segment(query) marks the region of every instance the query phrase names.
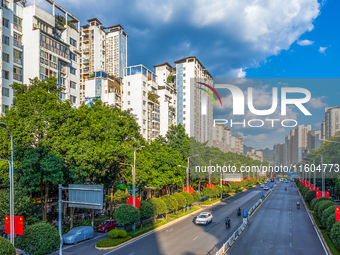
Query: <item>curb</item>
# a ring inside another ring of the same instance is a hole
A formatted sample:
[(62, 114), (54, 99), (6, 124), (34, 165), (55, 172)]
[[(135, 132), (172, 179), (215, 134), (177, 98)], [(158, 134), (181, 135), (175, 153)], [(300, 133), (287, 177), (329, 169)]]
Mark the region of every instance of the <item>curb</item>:
[(299, 188), (297, 186), (295, 182), (295, 184), (299, 194), (301, 197), (308, 215), (317, 234), (322, 245), (324, 249), (326, 254), (329, 255), (333, 255), (333, 254), (326, 241), (322, 233), (314, 219), (315, 218), (308, 213), (311, 212), (313, 213), (314, 212), (309, 210), (307, 205), (303, 197), (300, 192)]
[[(192, 215), (191, 214), (191, 213), (195, 213), (200, 211), (204, 209), (202, 208), (199, 209), (188, 214), (172, 221), (156, 228), (140, 235), (124, 242), (118, 245), (111, 247), (97, 247), (97, 245), (95, 245), (95, 248), (98, 250), (112, 250), (120, 247), (138, 239), (157, 231), (161, 229), (171, 225)], [(219, 200), (218, 202), (220, 202)]]
[[(259, 205), (252, 213), (253, 214), (249, 215), (248, 220), (252, 217), (255, 213), (262, 205), (266, 200), (272, 193), (276, 188), (279, 185), (276, 185), (272, 190), (268, 196), (264, 199), (263, 200)], [(230, 248), (243, 232), (248, 224), (248, 221), (247, 222), (241, 231), (231, 244), (230, 244), (226, 250), (223, 254), (226, 254), (227, 252)]]

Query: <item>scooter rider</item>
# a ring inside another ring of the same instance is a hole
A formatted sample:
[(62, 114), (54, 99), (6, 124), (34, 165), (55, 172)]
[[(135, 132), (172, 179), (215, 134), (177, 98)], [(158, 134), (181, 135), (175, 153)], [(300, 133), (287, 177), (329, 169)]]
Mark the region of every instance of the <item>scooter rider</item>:
[(240, 206), (237, 210), (237, 214), (240, 215), (241, 213), (241, 211)]
[(228, 215), (226, 219), (225, 222), (226, 220), (226, 225), (228, 226), (229, 225), (230, 227), (230, 219)]
[(300, 206), (300, 202), (298, 200), (297, 202), (297, 208), (301, 207)]

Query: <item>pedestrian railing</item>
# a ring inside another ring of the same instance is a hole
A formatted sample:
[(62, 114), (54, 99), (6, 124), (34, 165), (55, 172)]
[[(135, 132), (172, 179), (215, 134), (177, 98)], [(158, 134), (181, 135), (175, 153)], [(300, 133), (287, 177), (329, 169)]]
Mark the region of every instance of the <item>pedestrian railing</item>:
[[(215, 253), (217, 254), (215, 255), (220, 255), (224, 254), (234, 241), (240, 234), (244, 228), (247, 224), (249, 218), (255, 210), (262, 202), (262, 198), (261, 198), (249, 209), (248, 213), (248, 217), (243, 219), (245, 220), (243, 222), (241, 225), (223, 245), (219, 251)], [(267, 197), (272, 191), (272, 189), (271, 189), (263, 195), (263, 198)], [(275, 184), (274, 186), (273, 184), (273, 188), (277, 185)]]

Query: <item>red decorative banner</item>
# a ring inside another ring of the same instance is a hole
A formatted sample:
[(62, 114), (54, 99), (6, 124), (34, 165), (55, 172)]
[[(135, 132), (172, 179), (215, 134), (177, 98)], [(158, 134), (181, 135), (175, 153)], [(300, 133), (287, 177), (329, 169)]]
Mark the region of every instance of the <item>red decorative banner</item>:
[(214, 184), (206, 184), (206, 188), (207, 187), (214, 189)]
[(325, 193), (324, 191), (324, 196), (326, 197), (330, 197), (330, 192), (326, 191)]
[[(14, 230), (14, 234), (19, 235), (23, 235), (23, 216), (14, 216), (14, 225), (15, 229)], [(10, 217), (9, 215), (5, 215), (5, 232), (6, 234), (10, 234)]]
[(340, 207), (335, 207), (335, 221), (340, 221)]
[[(140, 197), (135, 197), (135, 207), (138, 207), (139, 209), (140, 205)], [(129, 205), (133, 205), (133, 197), (127, 197), (127, 204)]]
[(184, 187), (184, 192), (189, 192), (187, 193), (193, 194), (193, 187)]
[(321, 191), (317, 191), (316, 194), (316, 199), (320, 198), (321, 196), (322, 198), (322, 192)]

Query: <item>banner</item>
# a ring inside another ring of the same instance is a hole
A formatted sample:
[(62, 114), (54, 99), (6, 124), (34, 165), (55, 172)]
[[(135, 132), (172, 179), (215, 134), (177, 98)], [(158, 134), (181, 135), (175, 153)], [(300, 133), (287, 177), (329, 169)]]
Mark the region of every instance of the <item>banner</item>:
[[(138, 207), (139, 209), (140, 205), (140, 197), (135, 197), (135, 207)], [(132, 205), (133, 205), (133, 197), (127, 197), (127, 204)]]
[(335, 207), (335, 221), (340, 221), (340, 207)]

